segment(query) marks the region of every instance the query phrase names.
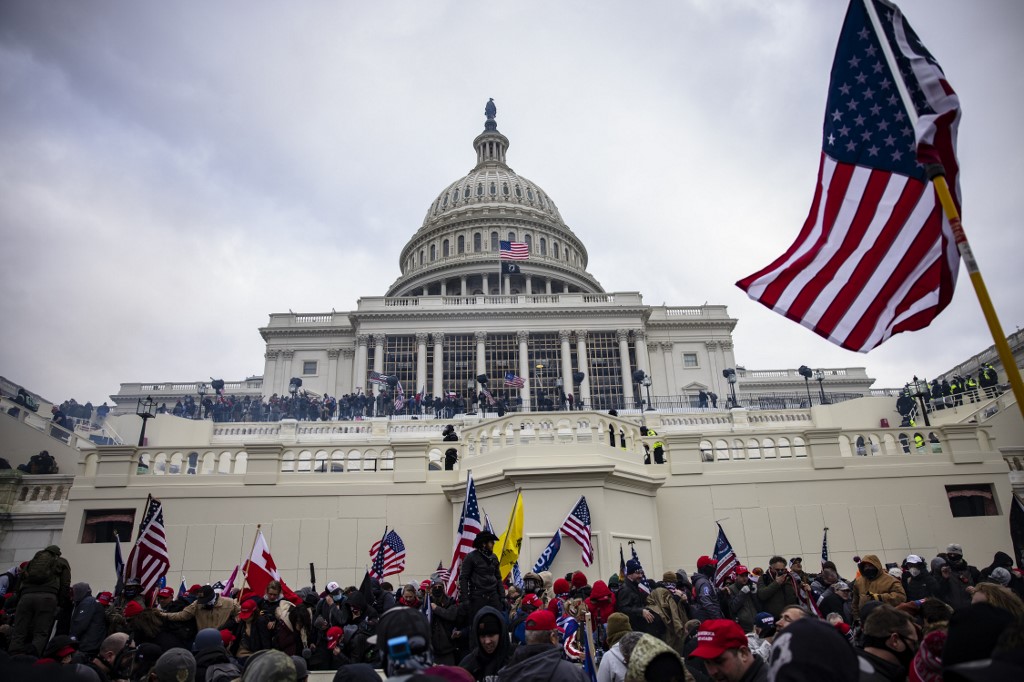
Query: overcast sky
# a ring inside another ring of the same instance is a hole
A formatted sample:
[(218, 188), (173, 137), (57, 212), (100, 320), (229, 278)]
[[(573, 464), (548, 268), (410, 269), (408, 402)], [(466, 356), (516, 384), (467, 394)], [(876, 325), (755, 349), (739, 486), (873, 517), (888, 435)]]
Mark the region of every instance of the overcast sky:
[[(257, 331), (271, 312), (352, 310), (360, 296), (381, 296), (399, 274), (398, 254), (439, 192), (474, 165), (473, 138), (482, 130), (484, 102), (496, 99), (499, 129), (510, 139), (509, 165), (545, 189), (590, 252), (589, 270), (608, 291), (640, 291), (649, 305), (725, 304), (739, 322), (734, 335), (737, 362), (749, 368), (865, 366), (879, 388), (940, 372), (992, 344), (964, 268), (952, 304), (928, 330), (897, 336), (866, 356), (841, 349), (748, 299), (733, 283), (766, 265), (789, 246), (807, 214), (814, 187), (830, 65), (847, 3), (842, 0), (699, 0), (632, 3), (603, 1), (487, 3), (453, 2), (66, 2), (4, 0), (0, 5), (0, 321), (0, 373), (52, 400), (104, 401), (123, 382), (234, 379), (262, 373), (264, 344)], [(900, 5), (960, 96), (964, 112), (959, 134), (964, 223), (1007, 334), (1024, 324), (1024, 297), (1020, 296), (1022, 137), (1017, 131), (1024, 97), (1024, 4), (1016, 0), (904, 0)]]

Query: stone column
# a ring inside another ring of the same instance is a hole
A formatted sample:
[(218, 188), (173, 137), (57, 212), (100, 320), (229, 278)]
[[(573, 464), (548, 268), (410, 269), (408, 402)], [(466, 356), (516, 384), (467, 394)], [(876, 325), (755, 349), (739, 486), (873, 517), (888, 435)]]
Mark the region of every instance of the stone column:
[(570, 287), (568, 282), (563, 282), (563, 293), (570, 293)]
[(344, 393), (349, 393), (353, 391), (353, 386), (356, 376), (353, 370), (353, 360), (356, 353), (355, 348), (341, 348), (342, 359), (339, 365), (339, 375), (337, 380), (338, 390), (339, 394)]
[(328, 359), (327, 386), (325, 393), (337, 397), (337, 380), (338, 360), (341, 351), (340, 348), (327, 348)]
[(511, 275), (506, 274), (504, 278), (504, 283), (505, 295), (511, 295)]
[(414, 392), (418, 394), (421, 390), (425, 391), (427, 379), (426, 346), (428, 339), (428, 333), (424, 332), (416, 332), (417, 352), (416, 386)]
[(283, 386), (283, 390), (280, 394), (287, 394), (287, 389), (290, 379), (293, 375), (292, 372), (292, 363), (294, 355), (294, 350), (283, 350), (281, 354), (282, 361), (281, 363), (281, 373), (282, 377), (279, 386)]
[(489, 288), (488, 274), (483, 272), (482, 277), (482, 287), (483, 295), (486, 296), (490, 295)]
[(467, 296), (467, 277), (463, 275), (460, 277), (461, 291), (461, 296), (463, 297)]
[(427, 287), (426, 285), (422, 287), (422, 294), (423, 296), (427, 296), (429, 295), (428, 286)]
[[(373, 369), (380, 374), (384, 373), (385, 334), (376, 334), (373, 336), (374, 344), (374, 354)], [(374, 395), (381, 393), (381, 385), (377, 384), (374, 390)]]
[(279, 351), (275, 350), (267, 350), (265, 353), (265, 363), (263, 387), (264, 394), (268, 396), (276, 391), (276, 387), (278, 359)]
[(526, 281), (525, 285), (526, 289), (526, 294), (531, 296), (533, 292), (532, 287), (532, 275), (526, 275)]
[(476, 375), (485, 374), (486, 372), (486, 352), (485, 343), (487, 335), (486, 331), (475, 331), (476, 347)]
[(550, 278), (545, 278), (545, 293), (549, 295), (552, 293), (551, 280)]
[(517, 335), (519, 346), (519, 375), (524, 381), (524, 387), (520, 390), (520, 394), (523, 401), (523, 410), (531, 410), (531, 404), (530, 379), (531, 373), (528, 349), (529, 332), (525, 330), (518, 330)]
[(708, 357), (708, 361), (706, 369), (708, 372), (708, 385), (713, 392), (718, 377), (722, 377), (722, 368), (718, 352), (719, 343), (715, 341), (705, 341)]
[(645, 330), (641, 329), (634, 329), (633, 332), (636, 354), (637, 365), (638, 369), (643, 370), (647, 375), (651, 375), (651, 367), (647, 342), (647, 334)]
[(632, 370), (629, 358), (629, 329), (620, 329), (616, 332), (619, 345), (624, 406), (631, 407), (635, 405), (632, 378)]
[(563, 383), (562, 389), (565, 394), (573, 393), (572, 372), (570, 342), (571, 331), (563, 329), (558, 332), (561, 345), (561, 372), (560, 372)]
[(587, 348), (586, 344), (588, 335), (587, 330), (576, 330), (578, 371), (585, 373), (585, 377), (579, 388), (579, 394), (575, 397), (586, 407), (591, 407), (591, 399), (589, 387), (590, 381), (590, 375)]
[(368, 361), (368, 343), (369, 339), (368, 335), (356, 335), (356, 349), (354, 359), (354, 364), (352, 384), (352, 389), (353, 393), (357, 388), (362, 388), (365, 394), (369, 394), (370, 392), (367, 380), (368, 369), (367, 365)]
[(444, 280), (442, 280), (441, 283), (440, 295), (443, 296), (447, 296), (447, 282)]
[(663, 355), (663, 359), (665, 366), (665, 380), (666, 384), (664, 388), (665, 392), (663, 395), (673, 395), (676, 391), (678, 387), (675, 386), (676, 382), (676, 376), (673, 353), (673, 344), (670, 342), (661, 342), (660, 347)]
[[(433, 361), (433, 385), (432, 392), (435, 397), (439, 396), (443, 397), (444, 388), (443, 379), (443, 356), (444, 332), (432, 332), (434, 348)], [(465, 283), (465, 277), (462, 282)]]

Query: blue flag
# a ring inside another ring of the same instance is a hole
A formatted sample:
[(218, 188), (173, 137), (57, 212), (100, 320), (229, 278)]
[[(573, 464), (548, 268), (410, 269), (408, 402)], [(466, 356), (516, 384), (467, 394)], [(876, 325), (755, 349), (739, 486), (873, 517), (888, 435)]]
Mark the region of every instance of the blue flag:
[(533, 572), (538, 574), (543, 571), (547, 570), (551, 565), (561, 546), (561, 538), (560, 533), (556, 531), (555, 535), (543, 551), (533, 566)]
[(180, 598), (184, 597), (187, 593), (188, 589), (186, 583), (185, 578), (183, 574), (182, 577), (181, 582), (178, 590), (177, 597)]
[(513, 564), (511, 572), (511, 583), (521, 590), (523, 589), (524, 583), (521, 569), (517, 561)]

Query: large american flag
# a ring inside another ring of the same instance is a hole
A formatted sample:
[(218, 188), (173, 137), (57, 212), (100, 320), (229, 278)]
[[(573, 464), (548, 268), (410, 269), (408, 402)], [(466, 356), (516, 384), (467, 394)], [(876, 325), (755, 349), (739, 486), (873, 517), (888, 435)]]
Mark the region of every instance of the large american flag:
[(136, 543), (130, 552), (125, 565), (124, 579), (138, 578), (148, 603), (153, 603), (153, 597), (169, 567), (169, 557), (161, 502), (149, 495)]
[(578, 502), (566, 518), (559, 530), (563, 534), (567, 535), (579, 544), (582, 549), (582, 560), (585, 566), (590, 566), (594, 556), (591, 538), (591, 517), (585, 496), (581, 496)]
[[(736, 283), (755, 300), (844, 348), (866, 352), (897, 333), (925, 328), (950, 302), (958, 273), (959, 256), (954, 236), (925, 173), (924, 163), (942, 163), (959, 209), (958, 166), (955, 149), (960, 103), (941, 70), (896, 6), (886, 0), (852, 0), (843, 26), (832, 69), (817, 184), (810, 212), (795, 243), (771, 265)], [(912, 104), (905, 106), (902, 90)]]
[(499, 241), (499, 255), (501, 260), (528, 260), (529, 256), (529, 248), (528, 244), (524, 242), (506, 241)]
[(382, 539), (375, 542), (371, 548), (369, 553), (373, 560), (370, 570), (370, 576), (382, 581), (384, 577), (402, 573), (406, 565), (406, 549), (404, 543), (400, 537), (393, 529), (386, 533)]
[(473, 541), (483, 528), (481, 521), (480, 511), (474, 481), (470, 471), (467, 476), (467, 483), (466, 494), (459, 526), (455, 538), (453, 557), (449, 568), (450, 574), (446, 588), (447, 594), (454, 597), (457, 593), (462, 561), (473, 548)]
[(525, 380), (521, 377), (512, 372), (505, 373), (504, 385), (508, 387), (521, 388), (525, 387)]
[(720, 524), (718, 524), (718, 535), (716, 541), (713, 558), (717, 561), (714, 577), (714, 582), (716, 587), (720, 588), (724, 586), (726, 578), (734, 572), (739, 563), (738, 559)]

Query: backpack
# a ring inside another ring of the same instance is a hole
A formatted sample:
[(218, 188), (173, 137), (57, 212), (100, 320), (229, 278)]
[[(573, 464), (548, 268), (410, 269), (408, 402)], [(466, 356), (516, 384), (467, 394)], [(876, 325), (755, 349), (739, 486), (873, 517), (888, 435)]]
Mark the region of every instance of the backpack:
[(29, 584), (40, 585), (49, 582), (56, 574), (57, 560), (57, 556), (46, 550), (40, 550), (30, 561), (22, 575), (25, 582)]

